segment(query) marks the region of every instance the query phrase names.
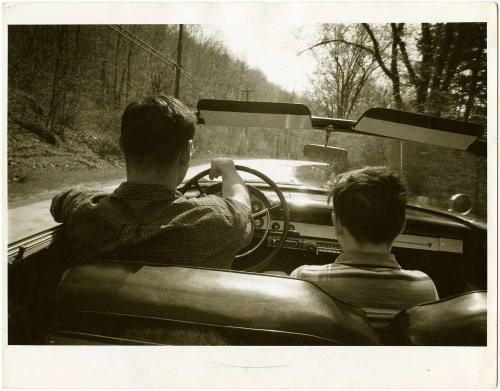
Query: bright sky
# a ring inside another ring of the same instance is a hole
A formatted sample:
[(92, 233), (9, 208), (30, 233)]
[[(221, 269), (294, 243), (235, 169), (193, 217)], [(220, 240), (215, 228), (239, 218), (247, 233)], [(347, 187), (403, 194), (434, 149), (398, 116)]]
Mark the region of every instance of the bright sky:
[(315, 33), (318, 25), (282, 25), (261, 23), (257, 24), (243, 24), (240, 19), (237, 24), (205, 25), (201, 26), (205, 34), (221, 40), (231, 53), (237, 57), (244, 60), (251, 66), (264, 72), (269, 81), (276, 83), (285, 89), (299, 93), (304, 92), (307, 88), (314, 69), (314, 62), (311, 54), (306, 52), (297, 57), (298, 52), (308, 47), (311, 42), (315, 42)]

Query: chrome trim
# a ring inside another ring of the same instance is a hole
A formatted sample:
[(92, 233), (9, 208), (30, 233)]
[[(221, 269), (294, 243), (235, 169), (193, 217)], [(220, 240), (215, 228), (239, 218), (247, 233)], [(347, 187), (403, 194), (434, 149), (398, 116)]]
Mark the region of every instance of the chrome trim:
[(9, 265), (10, 264), (17, 262), (33, 253), (49, 246), (57, 235), (59, 235), (62, 231), (62, 224), (28, 237), (9, 244), (7, 256)]
[(463, 253), (463, 241), (461, 240), (446, 238), (440, 238), (439, 245), (439, 251), (455, 253)]

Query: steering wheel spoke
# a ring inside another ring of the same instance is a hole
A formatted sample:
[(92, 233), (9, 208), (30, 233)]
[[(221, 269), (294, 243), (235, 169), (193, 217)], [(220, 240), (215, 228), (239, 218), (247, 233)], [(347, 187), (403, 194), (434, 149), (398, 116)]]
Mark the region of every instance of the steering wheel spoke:
[(198, 181), (197, 182), (196, 180), (194, 185), (199, 192), (200, 193), (197, 197), (197, 198), (201, 198), (207, 196), (207, 194), (201, 186)]
[(255, 220), (256, 219), (265, 215), (273, 210), (278, 208), (281, 207), (281, 204), (277, 204), (269, 208), (265, 208), (257, 212), (252, 214), (252, 216)]

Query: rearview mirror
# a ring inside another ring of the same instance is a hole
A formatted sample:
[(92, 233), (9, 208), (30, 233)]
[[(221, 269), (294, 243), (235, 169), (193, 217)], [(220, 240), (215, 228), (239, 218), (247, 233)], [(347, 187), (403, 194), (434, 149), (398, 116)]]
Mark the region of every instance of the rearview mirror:
[(226, 100), (201, 99), (197, 105), (197, 110), (198, 124), (222, 126), (252, 127), (271, 128), (300, 129), (311, 129), (312, 127), (310, 111), (307, 106), (300, 104), (265, 102), (238, 101)]
[(318, 161), (332, 163), (347, 160), (347, 150), (331, 146), (326, 146), (314, 144), (308, 144), (304, 146), (303, 151), (304, 156), (313, 161)]

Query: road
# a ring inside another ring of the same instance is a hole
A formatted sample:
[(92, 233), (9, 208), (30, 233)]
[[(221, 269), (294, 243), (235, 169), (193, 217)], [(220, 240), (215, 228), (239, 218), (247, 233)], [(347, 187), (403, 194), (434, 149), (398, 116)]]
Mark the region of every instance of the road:
[[(51, 198), (42, 201), (14, 208), (10, 208), (8, 211), (8, 243), (11, 243), (41, 231), (52, 227), (58, 224), (53, 219), (50, 213)], [(116, 187), (118, 183), (113, 183), (103, 188), (104, 191), (112, 191)]]
[[(51, 199), (46, 199), (41, 201), (26, 205), (9, 209), (8, 212), (8, 244), (54, 226), (58, 224), (54, 222), (50, 212)], [(236, 164), (246, 166), (260, 171), (271, 178), (280, 182), (299, 185), (304, 184), (304, 176), (310, 179), (311, 177), (323, 175), (324, 171), (318, 167), (327, 166), (322, 163), (315, 163), (300, 161), (272, 160), (264, 159), (252, 159), (250, 160), (237, 160)], [(203, 170), (208, 168), (209, 164), (202, 164), (191, 167), (186, 174), (186, 178), (190, 178)], [(104, 191), (112, 192), (118, 185), (120, 181), (113, 181), (100, 188)], [(243, 173), (242, 176), (245, 180), (251, 180), (256, 177), (249, 174)], [(319, 182), (314, 184), (318, 186)]]

